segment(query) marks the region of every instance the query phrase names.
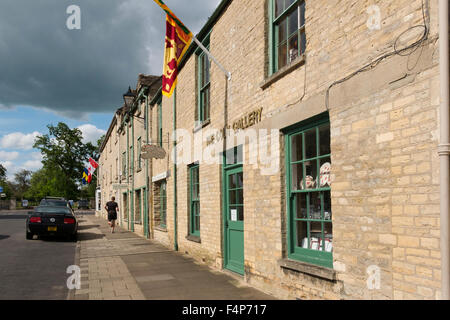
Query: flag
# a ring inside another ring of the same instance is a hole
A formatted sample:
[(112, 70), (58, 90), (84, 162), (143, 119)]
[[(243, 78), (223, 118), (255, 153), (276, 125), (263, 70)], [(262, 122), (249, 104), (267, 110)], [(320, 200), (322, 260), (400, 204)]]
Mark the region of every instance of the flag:
[(91, 163), (90, 162), (87, 166), (88, 173), (90, 176), (95, 172), (95, 168), (93, 167)]
[(97, 169), (99, 165), (96, 161), (91, 158), (89, 158), (89, 162), (94, 169)]
[(154, 0), (166, 13), (166, 27), (165, 50), (164, 56), (163, 77), (162, 93), (167, 97), (171, 97), (177, 83), (178, 69), (178, 65), (192, 42), (193, 35), (166, 5), (160, 0)]
[(89, 177), (89, 173), (87, 168), (84, 168), (83, 173), (82, 181), (83, 185), (85, 185), (91, 182), (88, 181), (90, 180)]

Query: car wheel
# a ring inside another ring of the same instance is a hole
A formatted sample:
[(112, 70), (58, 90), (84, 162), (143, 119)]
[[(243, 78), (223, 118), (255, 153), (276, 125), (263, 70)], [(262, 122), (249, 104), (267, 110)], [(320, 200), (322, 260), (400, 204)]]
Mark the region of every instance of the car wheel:
[(32, 240), (33, 238), (33, 234), (29, 232), (26, 232), (26, 239), (28, 240)]
[(77, 234), (73, 234), (75, 235), (70, 235), (69, 237), (69, 241), (73, 242), (77, 242)]

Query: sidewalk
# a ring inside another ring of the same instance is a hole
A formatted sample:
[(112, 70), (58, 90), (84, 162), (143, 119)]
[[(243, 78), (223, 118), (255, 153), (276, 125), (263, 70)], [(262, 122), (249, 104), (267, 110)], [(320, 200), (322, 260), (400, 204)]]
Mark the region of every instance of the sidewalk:
[(238, 280), (221, 272), (212, 270), (189, 257), (180, 253), (172, 251), (157, 243), (140, 237), (131, 232), (118, 228), (113, 235), (106, 221), (91, 215), (81, 215), (79, 219), (79, 235), (76, 260), (81, 269), (81, 290), (70, 291), (68, 299), (83, 300), (248, 300), (268, 300), (274, 298), (250, 287)]

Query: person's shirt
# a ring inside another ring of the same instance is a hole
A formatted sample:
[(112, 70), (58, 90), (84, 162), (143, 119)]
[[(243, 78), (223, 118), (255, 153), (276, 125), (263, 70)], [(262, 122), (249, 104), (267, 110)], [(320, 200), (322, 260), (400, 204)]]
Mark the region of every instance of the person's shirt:
[(117, 203), (113, 201), (108, 201), (106, 205), (108, 213), (109, 212), (116, 212), (117, 208), (118, 208), (118, 204)]

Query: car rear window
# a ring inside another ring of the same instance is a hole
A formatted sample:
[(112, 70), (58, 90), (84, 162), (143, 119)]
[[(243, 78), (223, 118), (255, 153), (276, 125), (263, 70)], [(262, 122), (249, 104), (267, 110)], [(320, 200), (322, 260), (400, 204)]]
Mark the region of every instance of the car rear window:
[(66, 207), (37, 207), (35, 210), (36, 213), (47, 214), (70, 214), (72, 213), (70, 209)]
[(67, 202), (66, 201), (58, 200), (42, 200), (40, 204), (40, 205), (45, 206), (60, 206), (65, 207), (67, 206)]

